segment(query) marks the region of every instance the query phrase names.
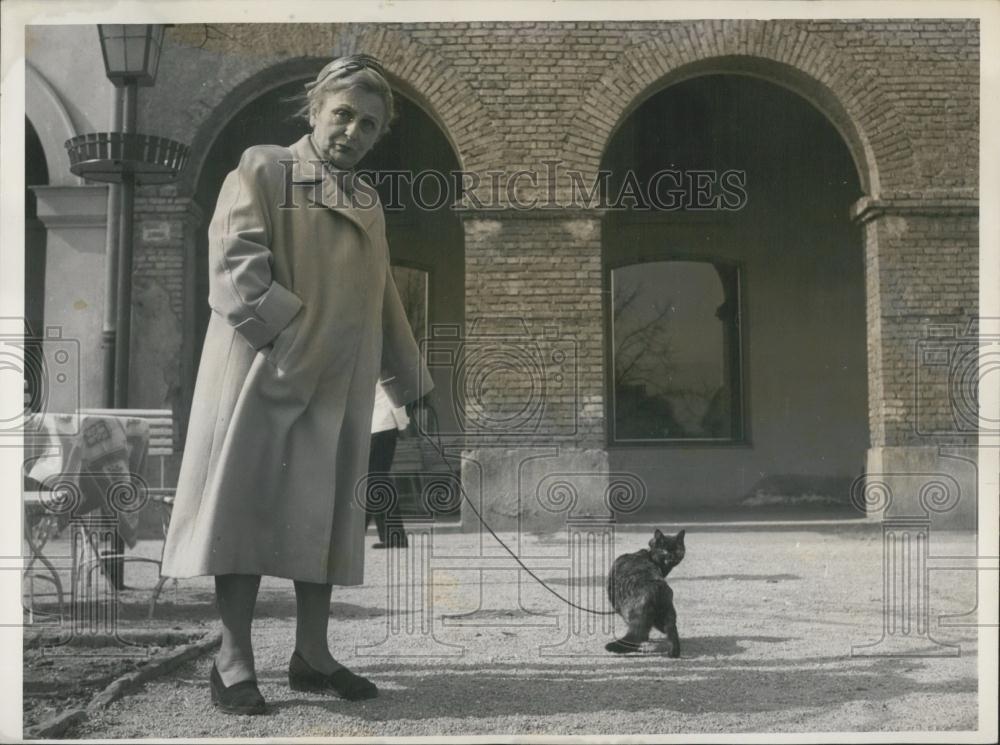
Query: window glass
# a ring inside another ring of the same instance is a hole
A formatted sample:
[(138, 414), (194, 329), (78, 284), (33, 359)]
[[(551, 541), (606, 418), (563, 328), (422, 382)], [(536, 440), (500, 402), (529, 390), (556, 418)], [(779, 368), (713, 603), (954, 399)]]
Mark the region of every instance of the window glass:
[(611, 273), (612, 295), (612, 341), (614, 416), (613, 440), (741, 440), (739, 395), (738, 276), (735, 267), (703, 261), (655, 261), (615, 268)]

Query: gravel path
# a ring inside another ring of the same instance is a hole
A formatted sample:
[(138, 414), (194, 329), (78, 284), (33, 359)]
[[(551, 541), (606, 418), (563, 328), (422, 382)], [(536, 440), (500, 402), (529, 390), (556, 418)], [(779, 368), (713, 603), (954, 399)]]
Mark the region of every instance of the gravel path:
[[(331, 647), (339, 660), (376, 681), (382, 693), (373, 701), (353, 703), (290, 691), (284, 677), (294, 638), (294, 602), (290, 582), (267, 579), (263, 586), (254, 630), (261, 690), (270, 704), (267, 716), (228, 717), (210, 707), (207, 682), (212, 659), (202, 658), (114, 704), (71, 733), (72, 737), (99, 738), (176, 737), (403, 736), (422, 735), (719, 733), (866, 730), (973, 730), (977, 725), (976, 629), (938, 626), (938, 615), (970, 611), (976, 604), (974, 572), (931, 572), (931, 631), (938, 641), (960, 645), (960, 657), (852, 657), (851, 646), (877, 641), (882, 633), (881, 533), (870, 528), (847, 531), (702, 532), (689, 528), (685, 562), (672, 574), (683, 652), (681, 659), (668, 659), (666, 641), (657, 635), (640, 654), (617, 657), (604, 652), (606, 619), (573, 616), (554, 598), (499, 558), (480, 560), (479, 537), (454, 533), (434, 536), (432, 636), (421, 632), (419, 612), (387, 616), (387, 591), (401, 586), (386, 581), (387, 551), (369, 551), (366, 586), (335, 589), (331, 623)], [(199, 581), (180, 584), (192, 618), (212, 616), (210, 585)], [(967, 555), (975, 551), (970, 534), (933, 534), (931, 553)], [(521, 539), (521, 554), (553, 557), (565, 552), (564, 539), (535, 536)], [(629, 527), (615, 535), (618, 552), (635, 550), (648, 540), (649, 530)], [(560, 593), (568, 591), (567, 571), (556, 567), (539, 571)], [(583, 586), (595, 605), (604, 577), (585, 575)], [(391, 622), (404, 633), (389, 636)], [(615, 631), (623, 632), (624, 623), (615, 617)], [(484, 541), (489, 556), (499, 555)]]

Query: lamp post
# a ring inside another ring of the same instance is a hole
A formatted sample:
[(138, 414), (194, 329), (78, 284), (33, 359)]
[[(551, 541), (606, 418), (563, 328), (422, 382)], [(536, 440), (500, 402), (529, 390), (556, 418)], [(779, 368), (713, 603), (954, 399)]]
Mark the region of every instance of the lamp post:
[[(115, 115), (115, 132), (82, 134), (67, 141), (72, 172), (88, 179), (112, 184), (109, 209), (108, 242), (108, 282), (104, 322), (105, 378), (105, 406), (128, 408), (133, 250), (133, 216), (135, 184), (166, 183), (175, 180), (187, 159), (187, 146), (169, 139), (139, 134), (136, 129), (137, 86), (152, 86), (155, 81), (165, 30), (165, 25), (97, 25), (106, 74), (116, 88)], [(120, 194), (116, 195), (116, 184), (120, 184)]]
[[(115, 399), (115, 369), (117, 293), (117, 279), (119, 248), (119, 228), (121, 209), (121, 185), (116, 183), (108, 183), (108, 196), (106, 238), (105, 287), (105, 298), (102, 328), (103, 367), (102, 404), (105, 408), (113, 408)], [(111, 123), (111, 131), (116, 132), (122, 129), (122, 102), (119, 88), (115, 88), (115, 94), (112, 102)]]

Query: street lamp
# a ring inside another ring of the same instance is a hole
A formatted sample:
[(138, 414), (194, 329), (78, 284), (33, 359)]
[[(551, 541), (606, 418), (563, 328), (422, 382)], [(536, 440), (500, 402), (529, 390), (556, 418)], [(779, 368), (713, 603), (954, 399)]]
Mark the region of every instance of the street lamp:
[(107, 283), (103, 337), (105, 358), (104, 387), (105, 407), (128, 408), (133, 250), (133, 210), (135, 185), (166, 183), (175, 180), (186, 162), (189, 150), (187, 146), (166, 138), (135, 133), (136, 119), (137, 87), (154, 85), (165, 31), (165, 25), (97, 25), (106, 74), (116, 88), (112, 132), (83, 134), (66, 141), (72, 172), (90, 180), (110, 183), (109, 204)]
[(107, 25), (98, 25), (98, 29), (107, 77), (118, 87), (126, 86), (132, 83), (145, 86), (153, 86), (156, 77), (165, 29), (165, 25), (137, 25), (129, 24)]

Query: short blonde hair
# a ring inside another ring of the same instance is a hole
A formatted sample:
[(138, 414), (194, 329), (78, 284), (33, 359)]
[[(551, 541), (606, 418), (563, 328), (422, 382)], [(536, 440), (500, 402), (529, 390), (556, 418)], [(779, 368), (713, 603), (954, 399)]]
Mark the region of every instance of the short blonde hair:
[(320, 107), (328, 94), (353, 88), (358, 88), (381, 96), (386, 112), (386, 119), (379, 134), (380, 137), (387, 133), (391, 124), (397, 116), (394, 98), (391, 88), (385, 78), (373, 69), (363, 68), (344, 75), (322, 79), (322, 71), (318, 81), (309, 85), (296, 115), (308, 120)]

